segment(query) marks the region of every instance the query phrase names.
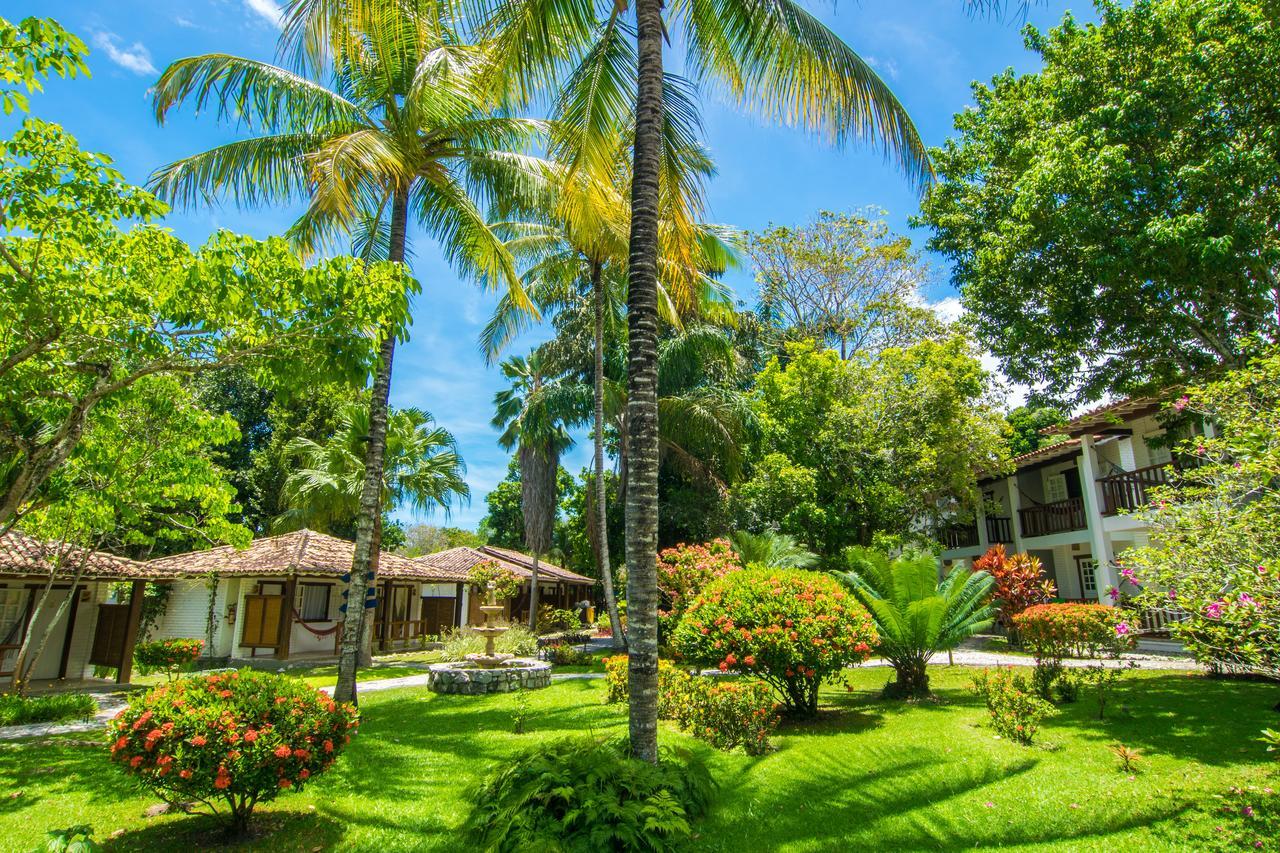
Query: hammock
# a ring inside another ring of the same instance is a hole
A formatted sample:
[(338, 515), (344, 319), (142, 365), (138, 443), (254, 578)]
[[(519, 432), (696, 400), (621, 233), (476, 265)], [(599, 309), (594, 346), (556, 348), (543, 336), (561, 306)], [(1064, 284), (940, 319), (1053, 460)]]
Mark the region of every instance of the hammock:
[(329, 628), (321, 630), (312, 628), (308, 623), (304, 621), (296, 609), (292, 609), (292, 613), (295, 624), (299, 625), (314, 636), (320, 638), (331, 636), (338, 632), (344, 623), (340, 622)]

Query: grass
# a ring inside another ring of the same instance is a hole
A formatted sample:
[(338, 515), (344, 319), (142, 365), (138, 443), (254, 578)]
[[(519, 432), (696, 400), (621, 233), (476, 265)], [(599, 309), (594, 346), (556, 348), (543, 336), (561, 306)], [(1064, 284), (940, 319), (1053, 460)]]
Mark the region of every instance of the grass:
[[(823, 714), (815, 722), (785, 725), (776, 737), (777, 752), (758, 758), (714, 752), (663, 724), (662, 740), (706, 755), (722, 788), (710, 813), (699, 827), (695, 851), (821, 851), (841, 849), (966, 849), (995, 846), (1025, 850), (1203, 849), (1223, 819), (1213, 811), (1215, 796), (1235, 784), (1265, 784), (1273, 768), (1256, 738), (1260, 729), (1277, 725), (1275, 685), (1215, 681), (1183, 674), (1140, 672), (1128, 674), (1099, 723), (1094, 704), (1085, 698), (1045, 724), (1039, 745), (1027, 749), (993, 737), (981, 705), (965, 689), (973, 669), (933, 667), (934, 686), (942, 702), (907, 705), (876, 698), (888, 671), (868, 668), (851, 674), (852, 693), (836, 688), (823, 692)], [(516, 697), (437, 696), (418, 689), (366, 694), (362, 731), (337, 766), (301, 794), (286, 795), (258, 810), (259, 838), (244, 850), (468, 850), (456, 831), (468, 814), (470, 786), (528, 742), (570, 733), (616, 736), (626, 733), (625, 708), (602, 705), (603, 680), (565, 680), (529, 696), (528, 734), (511, 733)], [(130, 787), (106, 761), (103, 747), (83, 736), (0, 746), (0, 833), (5, 849), (30, 850), (50, 828), (89, 822), (100, 840), (124, 830), (104, 846), (111, 851), (187, 850), (213, 839), (216, 826), (206, 818), (182, 815), (142, 816), (154, 800)], [(1118, 742), (1143, 752), (1142, 772), (1123, 774), (1108, 746)]]
[(0, 694), (0, 726), (53, 722), (88, 719), (97, 713), (98, 705), (91, 695), (65, 693), (45, 696), (24, 697), (13, 694)]

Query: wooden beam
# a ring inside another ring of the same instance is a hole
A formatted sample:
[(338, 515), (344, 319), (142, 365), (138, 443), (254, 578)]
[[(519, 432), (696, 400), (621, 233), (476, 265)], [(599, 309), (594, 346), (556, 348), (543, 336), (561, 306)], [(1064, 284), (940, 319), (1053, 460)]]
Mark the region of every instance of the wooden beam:
[(120, 684), (128, 684), (131, 678), (134, 650), (141, 618), (142, 605), (145, 592), (146, 580), (134, 580), (131, 586), (128, 615), (126, 622), (125, 634), (122, 646), (122, 654), (116, 681)]
[(454, 627), (462, 627), (463, 609), (464, 584), (460, 582), (456, 584), (456, 590), (454, 610)]
[(70, 592), (71, 600), (69, 604), (67, 623), (60, 659), (58, 679), (66, 679), (70, 652), (73, 639), (79, 605), (78, 598), (83, 587), (75, 586)]
[(294, 602), (296, 597), (297, 578), (295, 573), (286, 578), (277, 649), (277, 660), (288, 660), (290, 656), (293, 621)]

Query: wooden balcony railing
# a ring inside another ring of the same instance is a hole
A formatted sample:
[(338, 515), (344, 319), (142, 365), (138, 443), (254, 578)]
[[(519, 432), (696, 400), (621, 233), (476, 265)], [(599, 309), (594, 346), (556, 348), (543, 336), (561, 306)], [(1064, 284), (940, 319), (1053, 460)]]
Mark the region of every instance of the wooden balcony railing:
[(1019, 509), (1019, 516), (1024, 537), (1034, 537), (1063, 532), (1086, 529), (1086, 520), (1083, 499), (1076, 497), (1052, 503)]
[(942, 529), (940, 536), (946, 550), (950, 550), (977, 546), (979, 543), (977, 525), (954, 525)]
[(986, 522), (988, 541), (991, 545), (1002, 543), (1006, 544), (1013, 543), (1012, 522), (1011, 517), (993, 516), (986, 516)]
[(418, 638), (428, 634), (428, 620), (380, 621), (374, 621), (374, 640), (378, 642), (399, 642)]
[(1103, 515), (1113, 515), (1123, 510), (1135, 510), (1149, 505), (1148, 488), (1169, 484), (1170, 478), (1170, 464), (1150, 466), (1101, 478), (1098, 481), (1101, 488), (1103, 501)]
[(1180, 608), (1148, 608), (1140, 611), (1140, 623), (1143, 634), (1167, 637), (1171, 635), (1171, 625), (1185, 621), (1190, 618), (1190, 613)]

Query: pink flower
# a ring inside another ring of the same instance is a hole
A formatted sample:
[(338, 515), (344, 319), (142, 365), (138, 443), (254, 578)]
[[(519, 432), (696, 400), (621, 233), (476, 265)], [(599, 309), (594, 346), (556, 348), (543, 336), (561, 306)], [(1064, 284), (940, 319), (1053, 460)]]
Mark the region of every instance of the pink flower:
[(1254, 811), (1252, 807), (1246, 804), (1241, 810), (1241, 814), (1243, 817), (1250, 818), (1254, 816)]
[(1207, 605), (1204, 612), (1206, 617), (1212, 619), (1217, 619), (1221, 618), (1223, 610), (1224, 602), (1220, 600), (1211, 603)]
[(988, 808), (993, 808), (995, 807), (995, 803), (991, 801), (984, 802), (984, 806)]
[(1107, 594), (1110, 599), (1114, 602), (1119, 598), (1120, 593), (1118, 589), (1113, 586), (1108, 589)]
[(1171, 601), (1176, 601), (1177, 597), (1176, 590), (1170, 589), (1167, 594), (1168, 599)]
[(1189, 403), (1189, 397), (1186, 395), (1182, 395), (1173, 405), (1174, 410), (1180, 412), (1184, 410)]
[(1238, 599), (1240, 604), (1252, 607), (1256, 607), (1258, 602), (1247, 593), (1241, 592)]
[(1120, 574), (1126, 580), (1132, 583), (1136, 583), (1136, 578), (1134, 569), (1127, 567), (1121, 569)]
[(1125, 622), (1116, 623), (1115, 630), (1117, 636), (1125, 636), (1129, 634), (1131, 630), (1131, 626)]

